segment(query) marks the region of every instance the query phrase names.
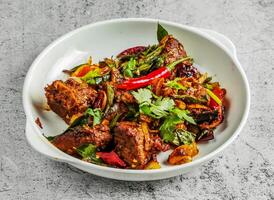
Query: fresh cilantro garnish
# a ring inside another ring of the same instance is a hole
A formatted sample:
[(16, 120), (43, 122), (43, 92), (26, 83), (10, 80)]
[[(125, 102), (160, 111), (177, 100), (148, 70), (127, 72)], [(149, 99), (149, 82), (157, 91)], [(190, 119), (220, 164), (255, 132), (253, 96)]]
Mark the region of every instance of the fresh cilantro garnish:
[(185, 130), (181, 129), (176, 129), (176, 125), (185, 121), (183, 120), (187, 121), (192, 124), (197, 124), (191, 116), (189, 116), (190, 112), (187, 110), (182, 110), (178, 108), (175, 108), (170, 111), (168, 116), (165, 119), (163, 123), (160, 128), (160, 132), (163, 140), (166, 142), (170, 142), (176, 145), (193, 143), (192, 142), (194, 137), (191, 133)]
[(174, 115), (170, 115), (169, 117), (165, 118), (165, 119), (160, 128), (160, 131), (162, 139), (166, 142), (173, 142), (174, 138), (175, 138), (175, 134), (174, 134), (176, 127), (176, 125), (182, 122), (182, 121), (178, 116)]
[(192, 124), (196, 125), (196, 123), (192, 117), (190, 115), (189, 117), (190, 111), (186, 110), (182, 110), (178, 108), (176, 108), (171, 111), (176, 114), (179, 118), (187, 121)]
[(175, 132), (175, 136), (172, 142), (174, 144), (180, 146), (178, 145), (185, 144), (192, 144), (195, 140), (195, 138), (192, 133), (187, 131), (183, 129), (176, 129)]
[(183, 122), (184, 121), (177, 116), (175, 115), (169, 115), (171, 116), (167, 117), (161, 126), (160, 129), (161, 136), (164, 141), (172, 143), (178, 146), (182, 144), (191, 144), (195, 139), (191, 132), (181, 129), (176, 129), (176, 125)]
[(138, 92), (133, 91), (132, 93), (135, 98), (136, 99), (138, 104), (141, 104), (145, 102), (150, 103), (151, 103), (152, 93), (149, 89), (143, 88), (144, 89), (139, 89)]
[[(157, 119), (161, 118), (168, 115), (168, 112), (173, 109), (175, 104), (173, 100), (167, 97), (163, 98), (162, 97), (158, 97), (152, 93), (149, 89), (143, 88), (145, 89), (140, 89), (136, 92), (132, 92), (133, 95), (137, 101), (139, 105), (140, 112)], [(156, 100), (152, 100), (153, 97), (156, 97)]]
[(93, 126), (94, 126), (101, 123), (102, 118), (102, 114), (101, 110), (97, 108), (98, 109), (93, 109), (89, 108), (85, 111), (85, 115), (89, 115), (93, 117)]
[(92, 144), (85, 144), (87, 145), (83, 145), (77, 148), (76, 151), (83, 159), (88, 160), (94, 163), (102, 163), (102, 160), (101, 159), (96, 157), (96, 146)]
[(167, 86), (171, 88), (173, 88), (177, 90), (181, 90), (179, 89), (183, 90), (187, 90), (187, 88), (177, 81), (181, 80), (179, 79), (181, 78), (176, 78), (173, 80), (171, 80), (166, 83)]
[(167, 97), (161, 98), (160, 96), (155, 102), (155, 106), (156, 106), (164, 111), (168, 111), (172, 109), (173, 108), (175, 104), (173, 100)]
[(164, 118), (164, 120), (160, 128), (160, 131), (162, 138), (165, 142), (169, 142), (177, 145), (190, 143), (190, 137), (189, 132), (184, 130), (180, 130), (176, 129), (176, 125), (185, 121), (186, 121), (192, 124), (196, 124), (193, 118), (189, 114), (191, 113), (187, 110), (182, 110), (178, 108), (174, 108), (175, 104), (171, 98), (165, 97), (159, 97), (155, 95), (147, 88), (143, 88), (138, 90), (137, 92), (131, 92), (137, 101), (139, 105), (139, 109), (140, 113), (142, 113), (157, 119)]

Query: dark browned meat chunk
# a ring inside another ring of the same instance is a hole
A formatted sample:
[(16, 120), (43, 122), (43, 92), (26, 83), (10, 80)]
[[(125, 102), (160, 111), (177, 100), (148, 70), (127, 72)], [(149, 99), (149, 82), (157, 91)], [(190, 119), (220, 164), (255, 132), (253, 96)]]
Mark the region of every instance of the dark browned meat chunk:
[(84, 112), (87, 108), (93, 104), (97, 96), (97, 92), (87, 84), (83, 82), (79, 82), (73, 79), (69, 79), (64, 82), (60, 80), (55, 81), (50, 85), (45, 88), (47, 100), (49, 107), (57, 114), (62, 118), (63, 118), (66, 123), (69, 124), (72, 117), (74, 115), (80, 114)]
[(136, 103), (134, 96), (129, 92), (128, 91), (120, 90), (116, 90), (115, 95), (117, 103), (118, 102), (122, 102), (126, 104), (132, 104)]
[(105, 114), (104, 116), (106, 120), (109, 120), (111, 122), (117, 115), (121, 116), (118, 118), (123, 118), (128, 112), (129, 111), (127, 107), (123, 102), (119, 102), (119, 103), (112, 104), (114, 105), (108, 109), (108, 110)]
[(52, 142), (56, 147), (65, 152), (69, 154), (71, 154), (75, 153), (75, 148), (77, 148), (85, 144), (93, 144), (97, 146), (98, 147), (105, 147), (112, 139), (112, 137), (109, 131), (109, 129), (108, 125), (99, 124), (101, 125), (97, 125), (92, 128), (86, 125), (84, 126), (78, 126), (74, 128), (73, 128), (65, 133), (54, 138)]
[[(169, 35), (162, 39), (161, 44), (165, 44), (164, 51), (163, 49), (163, 54), (166, 55), (165, 58), (165, 63), (166, 65), (175, 61), (183, 57), (186, 57), (187, 55), (185, 50), (183, 46), (177, 39), (173, 38), (173, 36)], [(185, 77), (190, 77), (195, 76), (198, 72), (198, 70), (189, 62), (185, 61), (184, 63), (181, 63), (176, 66), (176, 76), (182, 77), (187, 76)]]
[(164, 37), (160, 43), (161, 44), (165, 44), (164, 51), (163, 49), (163, 54), (166, 55), (165, 62), (165, 64), (168, 64), (173, 62), (183, 57), (186, 57), (187, 55), (185, 50), (184, 49), (183, 45), (176, 39), (173, 36), (169, 35), (165, 37)]
[(152, 142), (148, 130), (146, 130), (140, 125), (135, 122), (130, 122), (124, 121), (119, 123), (118, 124), (114, 130), (114, 140), (116, 145), (115, 150), (118, 155), (128, 164), (133, 168), (142, 168), (151, 158), (152, 152), (151, 154)]

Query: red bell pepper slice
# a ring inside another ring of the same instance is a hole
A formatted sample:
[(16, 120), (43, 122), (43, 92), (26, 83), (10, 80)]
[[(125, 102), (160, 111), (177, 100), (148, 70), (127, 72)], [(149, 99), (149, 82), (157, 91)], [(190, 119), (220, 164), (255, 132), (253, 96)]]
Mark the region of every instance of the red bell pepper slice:
[[(222, 102), (223, 100), (223, 99), (225, 95), (225, 91), (219, 87), (214, 87), (212, 91)], [(216, 110), (218, 109), (220, 105), (212, 98), (210, 98), (209, 105), (209, 107)]]
[(118, 167), (126, 167), (126, 163), (122, 160), (119, 157), (114, 151), (110, 151), (112, 152), (97, 152), (96, 154), (107, 164)]

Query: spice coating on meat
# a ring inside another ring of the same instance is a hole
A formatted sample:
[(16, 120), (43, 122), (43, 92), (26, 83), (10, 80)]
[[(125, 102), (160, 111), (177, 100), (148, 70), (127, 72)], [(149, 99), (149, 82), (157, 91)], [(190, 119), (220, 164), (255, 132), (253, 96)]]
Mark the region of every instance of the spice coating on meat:
[(166, 55), (165, 58), (165, 63), (166, 65), (175, 61), (183, 57), (186, 57), (187, 55), (185, 50), (184, 49), (183, 45), (176, 39), (173, 36), (169, 35), (162, 39), (161, 44), (164, 44), (165, 46), (163, 52), (164, 55)]
[(114, 132), (114, 140), (116, 145), (115, 150), (118, 155), (128, 164), (133, 168), (142, 168), (151, 158), (152, 152), (151, 154), (152, 142), (150, 136), (148, 132), (142, 128), (143, 127), (135, 122), (130, 122), (124, 121), (122, 122), (121, 122), (115, 127)]
[(71, 78), (64, 82), (60, 80), (55, 81), (50, 85), (45, 88), (47, 100), (48, 104), (52, 111), (53, 111), (57, 114), (62, 118), (63, 118), (66, 123), (69, 124), (73, 115), (82, 114), (87, 108), (93, 104), (98, 93), (86, 83), (77, 81)]
[(95, 147), (104, 147), (108, 145), (108, 144), (112, 139), (112, 137), (109, 131), (110, 131), (108, 126), (100, 124), (101, 125), (97, 125), (92, 128), (87, 125), (83, 126), (79, 126), (75, 127), (68, 131), (63, 134), (56, 137), (54, 139), (52, 142), (56, 147), (65, 152), (69, 154), (73, 154), (75, 151), (75, 149), (85, 144), (93, 144), (97, 146)]

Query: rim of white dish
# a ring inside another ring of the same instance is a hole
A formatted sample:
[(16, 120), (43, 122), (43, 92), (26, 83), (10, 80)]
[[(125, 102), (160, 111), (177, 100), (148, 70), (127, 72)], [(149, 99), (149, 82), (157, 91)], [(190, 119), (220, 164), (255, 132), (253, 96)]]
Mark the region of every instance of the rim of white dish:
[[(159, 19), (143, 18), (119, 18), (116, 19), (101, 21), (83, 26), (65, 34), (54, 41), (43, 50), (37, 57), (33, 62), (30, 67), (25, 78), (23, 89), (23, 105), (27, 120), (28, 120), (35, 132), (40, 133), (39, 136), (42, 138), (41, 130), (35, 125), (34, 119), (32, 119), (32, 113), (30, 107), (30, 103), (28, 100), (28, 94), (31, 76), (33, 71), (36, 66), (45, 55), (53, 48), (64, 40), (73, 35), (83, 30), (91, 28), (95, 28), (97, 26), (105, 25), (114, 23), (129, 22), (149, 22), (165, 24), (173, 26), (179, 28), (184, 29), (202, 37), (213, 43), (224, 51), (231, 59), (239, 71), (243, 80), (246, 93), (245, 106), (242, 116), (241, 120), (238, 125), (235, 131), (230, 138), (212, 152), (200, 158), (193, 160), (192, 162), (181, 165), (172, 166), (167, 168), (163, 168), (151, 170), (122, 169), (103, 166), (98, 165), (86, 162), (66, 154), (55, 147), (52, 146), (50, 142), (46, 141), (49, 148), (56, 148), (59, 152), (65, 159), (69, 159), (73, 164), (79, 164), (83, 166), (90, 167), (100, 170), (104, 171), (108, 171), (120, 173), (135, 174), (155, 174), (163, 172), (167, 172), (182, 169), (184, 168), (198, 165), (212, 158), (217, 154), (227, 147), (238, 135), (242, 129), (247, 119), (250, 106), (250, 91), (248, 81), (244, 71), (241, 66), (236, 56), (236, 55), (230, 53), (227, 48), (224, 47), (224, 45), (215, 39), (203, 33), (196, 28), (190, 26), (184, 25), (174, 22)], [(43, 154), (46, 155), (48, 158), (48, 154)]]

